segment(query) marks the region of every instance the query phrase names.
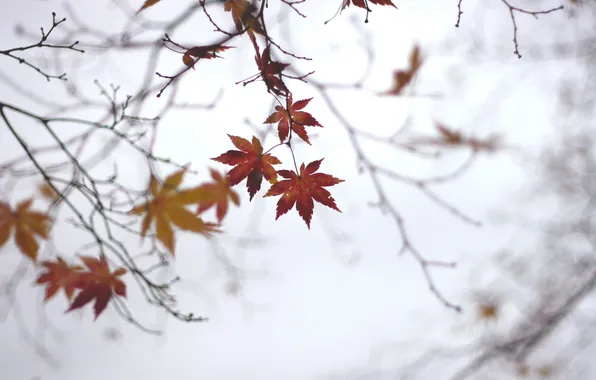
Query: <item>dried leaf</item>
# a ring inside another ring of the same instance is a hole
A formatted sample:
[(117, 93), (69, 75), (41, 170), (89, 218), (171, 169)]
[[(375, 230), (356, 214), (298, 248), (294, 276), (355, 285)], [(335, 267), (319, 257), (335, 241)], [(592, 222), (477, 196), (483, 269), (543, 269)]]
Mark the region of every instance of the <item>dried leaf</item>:
[(415, 45), (410, 53), (409, 61), (409, 65), (408, 69), (404, 70), (398, 70), (394, 72), (394, 76), (393, 85), (391, 89), (387, 91), (384, 95), (400, 95), (404, 88), (408, 86), (414, 77), (418, 72), (422, 64), (422, 60), (419, 45)]

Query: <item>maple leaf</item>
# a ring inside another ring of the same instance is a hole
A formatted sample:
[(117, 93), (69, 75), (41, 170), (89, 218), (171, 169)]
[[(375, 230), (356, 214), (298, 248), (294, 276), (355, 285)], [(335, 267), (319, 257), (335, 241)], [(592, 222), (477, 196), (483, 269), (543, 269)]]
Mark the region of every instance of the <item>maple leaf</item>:
[(48, 200), (49, 201), (54, 202), (60, 199), (61, 196), (54, 189), (48, 182), (44, 182), (44, 183), (40, 185), (38, 189), (41, 196)]
[(372, 4), (392, 6), (395, 8), (397, 8), (394, 3), (390, 0), (355, 0), (349, 1), (351, 0), (346, 0), (342, 9), (349, 7), (350, 3), (353, 3), (354, 6), (359, 7), (365, 9), (367, 9), (367, 2)]
[(289, 110), (279, 105), (275, 107), (276, 111), (269, 116), (263, 124), (267, 124), (279, 122), (278, 127), (278, 131), (280, 142), (283, 142), (288, 136), (290, 128), (301, 138), (311, 146), (306, 130), (304, 126), (322, 126), (311, 114), (300, 110), (301, 110), (313, 99), (311, 98), (296, 101), (294, 104), (291, 94), (288, 101), (289, 106)]
[(137, 14), (141, 12), (141, 11), (154, 5), (161, 1), (162, 0), (146, 0), (142, 6), (136, 13)]
[(300, 167), (300, 174), (287, 170), (279, 170), (277, 174), (287, 179), (279, 181), (272, 185), (264, 197), (275, 196), (282, 195), (277, 204), (276, 220), (295, 206), (299, 214), (306, 223), (309, 229), (314, 207), (313, 200), (318, 202), (337, 211), (341, 212), (337, 207), (334, 199), (325, 187), (336, 185), (344, 181), (328, 174), (320, 173), (315, 173), (319, 168), (323, 159), (309, 163), (305, 168), (304, 162)]
[(221, 232), (216, 228), (216, 224), (205, 222), (184, 207), (190, 204), (199, 203), (204, 195), (204, 191), (199, 191), (195, 188), (191, 189), (179, 190), (178, 188), (182, 182), (186, 169), (183, 169), (167, 177), (161, 187), (155, 177), (151, 176), (149, 187), (149, 192), (153, 199), (148, 202), (129, 211), (129, 215), (146, 213), (141, 223), (141, 236), (143, 239), (154, 220), (157, 239), (163, 243), (174, 256), (175, 249), (174, 230), (173, 232), (172, 224), (183, 230), (202, 234), (208, 237), (214, 232)]
[(251, 39), (251, 40), (255, 41), (254, 32), (263, 35), (264, 31), (263, 27), (253, 13), (256, 9), (251, 3), (246, 0), (226, 0), (224, 4), (224, 10), (227, 12), (231, 12), (234, 23), (238, 32), (240, 32), (245, 28)]
[(234, 145), (238, 150), (230, 150), (212, 160), (226, 164), (236, 166), (227, 173), (227, 180), (230, 186), (236, 185), (247, 177), (247, 188), (251, 200), (260, 189), (263, 176), (267, 181), (274, 181), (277, 177), (277, 173), (272, 165), (281, 164), (278, 158), (269, 154), (263, 154), (263, 148), (258, 138), (253, 135), (252, 143), (245, 139), (237, 136), (228, 135)]
[(198, 187), (205, 193), (197, 209), (197, 214), (201, 213), (216, 205), (216, 214), (219, 224), (221, 222), (227, 213), (230, 199), (237, 207), (240, 203), (239, 195), (230, 186), (228, 179), (215, 170), (211, 169), (210, 171), (213, 181)]
[(269, 47), (265, 48), (261, 56), (258, 45), (254, 42), (255, 52), (256, 50), (255, 60), (260, 72), (260, 75), (265, 83), (269, 91), (280, 96), (285, 96), (290, 92), (281, 79), (282, 71), (290, 65), (288, 64), (271, 60)]
[(33, 261), (37, 261), (39, 246), (35, 238), (36, 235), (43, 239), (48, 239), (49, 226), (51, 221), (48, 215), (40, 212), (30, 211), (30, 207), (34, 199), (28, 199), (19, 203), (13, 212), (8, 204), (4, 202), (0, 202), (0, 248), (8, 241), (13, 229), (15, 230), (14, 238), (16, 244), (22, 253)]
[(419, 46), (415, 45), (410, 54), (409, 59), (409, 66), (407, 70), (398, 70), (394, 72), (394, 77), (393, 84), (392, 88), (385, 93), (385, 95), (399, 95), (404, 88), (410, 83), (419, 70), (422, 64), (422, 60)]
[(43, 261), (41, 264), (45, 270), (36, 280), (36, 284), (46, 284), (45, 301), (50, 300), (57, 292), (61, 287), (69, 301), (72, 300), (76, 287), (79, 273), (84, 268), (78, 265), (70, 265), (59, 256), (55, 262), (49, 261)]
[(189, 67), (193, 67), (201, 59), (207, 59), (222, 58), (216, 53), (228, 50), (235, 47), (230, 46), (220, 45), (209, 45), (207, 46), (196, 46), (189, 49), (185, 52), (182, 58), (184, 64)]
[(87, 268), (87, 271), (79, 273), (75, 287), (81, 289), (67, 310), (67, 313), (71, 311), (82, 307), (94, 300), (95, 300), (93, 308), (94, 309), (95, 319), (104, 311), (113, 295), (115, 294), (121, 297), (126, 297), (126, 284), (119, 278), (127, 272), (125, 268), (119, 268), (111, 272), (106, 258), (103, 256), (99, 259), (87, 256), (79, 257)]
[(459, 131), (450, 128), (439, 122), (435, 122), (435, 126), (440, 136), (436, 137), (424, 136), (416, 138), (411, 141), (412, 144), (423, 145), (429, 145), (450, 148), (468, 147), (475, 151), (494, 152), (503, 147), (502, 146), (499, 135), (493, 135), (483, 139), (472, 137), (466, 137)]

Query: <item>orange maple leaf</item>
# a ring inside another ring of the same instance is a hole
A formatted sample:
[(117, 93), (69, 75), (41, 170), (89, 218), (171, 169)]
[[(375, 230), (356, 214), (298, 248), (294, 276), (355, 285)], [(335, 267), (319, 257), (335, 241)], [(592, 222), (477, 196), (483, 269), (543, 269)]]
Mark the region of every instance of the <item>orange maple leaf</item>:
[(194, 65), (201, 59), (207, 59), (222, 58), (216, 54), (219, 52), (221, 52), (235, 47), (230, 46), (220, 45), (209, 45), (207, 46), (196, 46), (189, 49), (183, 54), (182, 60), (185, 65), (194, 69)]
[(263, 148), (258, 138), (253, 135), (252, 143), (245, 139), (237, 136), (228, 135), (234, 145), (238, 150), (229, 150), (225, 153), (217, 157), (211, 159), (229, 165), (236, 165), (227, 174), (227, 179), (230, 186), (236, 185), (247, 177), (247, 188), (251, 200), (260, 189), (263, 176), (267, 181), (274, 181), (277, 177), (277, 173), (272, 165), (281, 164), (278, 158), (269, 154), (263, 154)]
[(44, 261), (41, 263), (45, 270), (46, 271), (40, 274), (36, 281), (37, 284), (46, 284), (45, 301), (50, 300), (57, 292), (61, 287), (69, 301), (72, 300), (78, 279), (78, 274), (84, 268), (76, 264), (72, 266), (68, 264), (59, 256), (55, 262), (49, 261)]
[(212, 169), (210, 171), (213, 181), (200, 186), (197, 188), (205, 192), (197, 210), (197, 214), (201, 213), (216, 205), (216, 214), (219, 224), (221, 222), (227, 213), (230, 199), (237, 207), (240, 203), (239, 196), (237, 192), (231, 189), (227, 177), (223, 176), (218, 172)]
[(87, 271), (78, 273), (78, 278), (76, 282), (76, 287), (81, 289), (67, 310), (67, 313), (71, 311), (82, 307), (94, 300), (95, 300), (93, 308), (94, 309), (95, 319), (104, 311), (113, 295), (115, 294), (121, 297), (126, 297), (126, 285), (119, 277), (123, 275), (127, 272), (125, 268), (119, 268), (111, 272), (106, 258), (103, 256), (99, 259), (87, 256), (79, 257), (87, 268)]
[(48, 182), (44, 182), (44, 183), (40, 185), (38, 189), (41, 196), (49, 201), (54, 202), (60, 199), (61, 196), (54, 189)]
[(347, 0), (344, 4), (343, 8), (349, 7), (350, 3), (353, 3), (355, 7), (356, 6), (367, 10), (367, 6), (366, 2), (379, 5), (388, 6), (392, 6), (395, 8), (397, 8), (394, 3), (390, 0), (355, 0), (349, 1), (351, 0)]
[(167, 177), (161, 187), (155, 177), (151, 176), (149, 187), (149, 192), (154, 199), (129, 211), (129, 215), (146, 213), (141, 224), (141, 236), (145, 237), (146, 233), (154, 220), (157, 239), (163, 243), (174, 256), (175, 248), (174, 232), (171, 225), (172, 224), (183, 230), (199, 233), (204, 235), (210, 238), (212, 232), (220, 232), (213, 223), (206, 223), (184, 207), (190, 204), (200, 203), (204, 195), (204, 191), (198, 191), (197, 188), (191, 189), (179, 190), (178, 188), (182, 182), (186, 170), (183, 169)]
[(162, 0), (146, 0), (140, 9), (136, 12), (137, 14), (141, 12), (141, 11), (154, 5), (161, 1)]
[(310, 98), (297, 101), (294, 104), (291, 94), (288, 101), (289, 109), (279, 106), (279, 105), (275, 107), (276, 112), (273, 113), (265, 120), (264, 124), (267, 124), (279, 122), (278, 127), (278, 133), (281, 143), (288, 137), (290, 126), (293, 132), (294, 132), (307, 143), (311, 146), (306, 130), (303, 126), (317, 126), (322, 127), (322, 125), (309, 113), (301, 111), (313, 98)]
[(407, 70), (398, 70), (394, 72), (393, 85), (391, 89), (387, 91), (384, 95), (399, 95), (406, 86), (409, 85), (412, 80), (419, 70), (422, 65), (422, 60), (420, 52), (420, 47), (417, 45), (415, 45), (412, 50), (409, 57), (409, 66)]
[(277, 174), (287, 179), (279, 181), (272, 185), (264, 197), (275, 196), (282, 195), (277, 204), (276, 216), (276, 220), (282, 215), (286, 213), (295, 206), (299, 214), (306, 223), (309, 229), (314, 207), (314, 200), (337, 211), (341, 212), (337, 207), (334, 200), (329, 191), (323, 188), (345, 182), (328, 174), (320, 173), (315, 173), (319, 168), (323, 159), (309, 163), (305, 168), (304, 162), (300, 167), (300, 174), (287, 170), (279, 170)]
[(37, 261), (39, 246), (35, 238), (35, 234), (43, 239), (48, 239), (48, 233), (51, 220), (48, 215), (43, 213), (29, 210), (34, 199), (28, 199), (19, 203), (13, 212), (8, 204), (4, 202), (0, 202), (0, 246), (1, 248), (8, 240), (14, 227), (15, 232), (14, 237), (17, 246), (23, 254), (35, 262)]

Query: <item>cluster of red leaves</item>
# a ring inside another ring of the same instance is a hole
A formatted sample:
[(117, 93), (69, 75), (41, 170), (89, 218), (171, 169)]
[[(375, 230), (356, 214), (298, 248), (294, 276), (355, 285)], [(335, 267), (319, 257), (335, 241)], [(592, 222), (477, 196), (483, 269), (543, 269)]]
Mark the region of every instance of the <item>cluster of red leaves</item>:
[[(315, 117), (303, 110), (313, 98), (304, 99), (294, 102), (292, 94), (284, 81), (284, 70), (290, 65), (272, 59), (270, 38), (266, 35), (261, 16), (248, 0), (225, 0), (223, 10), (230, 13), (238, 35), (248, 34), (255, 49), (255, 62), (259, 73), (242, 82), (246, 85), (261, 78), (270, 94), (274, 95), (279, 104), (263, 124), (277, 124), (280, 143), (265, 151), (259, 139), (253, 136), (251, 141), (238, 136), (228, 135), (237, 150), (229, 150), (212, 160), (234, 167), (225, 175), (211, 168), (210, 172), (212, 181), (191, 188), (181, 188), (186, 168), (171, 174), (162, 182), (152, 175), (147, 188), (145, 202), (129, 211), (128, 215), (143, 215), (139, 234), (143, 240), (151, 228), (154, 232), (153, 236), (174, 255), (175, 251), (174, 228), (207, 236), (220, 231), (219, 227), (228, 213), (230, 201), (238, 207), (240, 203), (239, 194), (231, 188), (245, 180), (250, 201), (261, 188), (263, 177), (272, 184), (263, 197), (278, 196), (276, 219), (295, 208), (310, 230), (315, 201), (335, 210), (341, 212), (327, 188), (344, 181), (331, 175), (318, 172), (323, 159), (300, 165), (299, 171), (294, 157), (294, 171), (273, 168), (282, 162), (269, 152), (282, 144), (292, 149), (290, 142), (294, 133), (310, 145), (310, 141), (305, 126), (322, 127)], [(40, 263), (43, 268), (35, 283), (45, 286), (45, 301), (50, 301), (61, 288), (70, 304), (67, 313), (93, 302), (95, 319), (103, 312), (114, 297), (127, 297), (126, 285), (120, 278), (128, 271), (124, 268), (111, 269), (104, 255), (99, 258), (80, 256), (83, 265), (70, 265), (60, 257)], [(14, 230), (14, 241), (24, 255), (36, 262), (39, 248), (36, 238), (48, 239), (50, 219), (47, 214), (30, 210), (32, 199), (19, 203), (13, 211), (8, 204), (0, 202), (0, 248), (7, 242)], [(182, 62), (192, 69), (199, 60), (220, 58), (219, 54), (234, 47), (221, 44), (183, 48)], [(389, 94), (398, 94), (413, 78), (421, 64), (418, 47), (410, 56), (410, 67), (395, 74), (396, 83)], [(396, 7), (391, 0), (345, 0), (342, 9), (352, 5), (369, 10), (368, 3)], [(59, 201), (59, 196), (50, 185), (40, 188), (43, 197), (52, 201)], [(217, 223), (206, 222), (198, 215), (215, 208)], [(160, 0), (145, 0), (138, 13), (160, 2)], [(261, 54), (256, 34), (265, 36), (266, 46)], [(196, 211), (189, 210), (188, 206), (196, 206)]]
[[(322, 127), (315, 117), (304, 110), (313, 98), (295, 101), (283, 78), (290, 78), (283, 73), (290, 65), (272, 59), (270, 38), (266, 35), (262, 23), (262, 15), (248, 0), (225, 0), (224, 11), (230, 13), (238, 35), (248, 33), (255, 52), (255, 62), (259, 72), (241, 83), (245, 85), (260, 79), (265, 85), (268, 92), (276, 97), (279, 103), (274, 112), (265, 120), (264, 124), (276, 123), (280, 143), (266, 151), (257, 137), (253, 136), (251, 141), (238, 136), (228, 136), (237, 150), (229, 150), (212, 160), (234, 167), (224, 177), (212, 171), (213, 183), (192, 189), (178, 191), (179, 182), (168, 184), (173, 181), (169, 178), (164, 183), (174, 187), (176, 191), (168, 192), (158, 188), (154, 177), (149, 187), (153, 199), (131, 210), (131, 214), (145, 213), (140, 234), (144, 237), (154, 219), (157, 238), (174, 254), (173, 225), (181, 229), (199, 233), (214, 232), (216, 225), (205, 223), (183, 207), (194, 203), (198, 204), (197, 215), (216, 205), (219, 224), (228, 209), (228, 199), (239, 205), (238, 195), (230, 188), (245, 180), (250, 201), (260, 189), (264, 178), (273, 185), (264, 196), (279, 196), (276, 219), (294, 207), (310, 229), (315, 201), (339, 211), (334, 199), (325, 188), (343, 181), (328, 174), (315, 173), (323, 160), (314, 161), (307, 165), (301, 164), (299, 171), (294, 160), (295, 171), (277, 170), (273, 166), (281, 164), (280, 160), (268, 152), (279, 146), (285, 145), (292, 149), (290, 143), (293, 133), (310, 145), (310, 140), (305, 126)], [(210, 59), (218, 57), (217, 53), (231, 49), (226, 45), (194, 46), (184, 52), (182, 61), (191, 68), (201, 59)], [(364, 9), (368, 3), (395, 6), (391, 0), (353, 0), (353, 4)], [(261, 50), (255, 34), (265, 36), (266, 46)], [(147, 0), (139, 11), (147, 8), (159, 2)], [(277, 182), (278, 175), (285, 179)], [(347, 1), (344, 8), (351, 4)]]
[(44, 269), (37, 279), (36, 284), (46, 284), (45, 300), (46, 302), (53, 298), (59, 290), (63, 290), (70, 305), (66, 312), (81, 308), (94, 300), (93, 310), (96, 318), (105, 310), (111, 299), (115, 296), (126, 297), (126, 284), (119, 278), (127, 272), (125, 268), (119, 268), (112, 272), (105, 257), (97, 258), (86, 256), (79, 257), (86, 268), (79, 265), (70, 265), (60, 257), (53, 261), (45, 261), (41, 263)]

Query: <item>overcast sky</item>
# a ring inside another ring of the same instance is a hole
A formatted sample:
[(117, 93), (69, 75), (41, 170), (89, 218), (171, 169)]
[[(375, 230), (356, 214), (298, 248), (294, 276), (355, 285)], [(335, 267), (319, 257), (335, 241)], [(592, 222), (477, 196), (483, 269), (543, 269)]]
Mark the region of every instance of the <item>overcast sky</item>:
[[(296, 145), (299, 162), (325, 158), (320, 170), (347, 181), (331, 188), (342, 214), (316, 204), (310, 232), (294, 210), (275, 222), (275, 201), (256, 196), (251, 204), (243, 193), (242, 208), (231, 210), (223, 234), (211, 242), (179, 233), (176, 271), (184, 279), (176, 290), (182, 309), (211, 317), (209, 323), (189, 324), (166, 318), (133, 293), (128, 302), (136, 317), (146, 325), (164, 330), (163, 337), (150, 336), (129, 325), (110, 309), (94, 323), (90, 308), (64, 316), (66, 303), (59, 298), (46, 305), (47, 318), (39, 310), (40, 289), (31, 287), (33, 272), (19, 288), (20, 307), (30, 331), (35, 332), (38, 320), (48, 318), (60, 331), (59, 339), (45, 330), (45, 344), (61, 367), (53, 370), (22, 337), (7, 304), (2, 304), (0, 331), (0, 372), (2, 379), (166, 379), (311, 379), (356, 368), (399, 367), (399, 360), (410, 360), (435, 342), (463, 342), (483, 334), (473, 310), (473, 291), (493, 283), (490, 257), (503, 247), (524, 245), (517, 225), (496, 224), (522, 207), (520, 189), (529, 184), (536, 151), (551, 138), (559, 80), (578, 65), (573, 61), (542, 59), (540, 44), (578, 37), (581, 21), (569, 26), (563, 12), (542, 17), (518, 16), (521, 61), (513, 55), (512, 28), (508, 10), (500, 2), (480, 7), (463, 0), (462, 26), (456, 29), (457, 2), (428, 0), (421, 2), (398, 1), (399, 9), (374, 6), (369, 24), (363, 24), (363, 10), (352, 7), (326, 25), (340, 1), (303, 6), (306, 20), (291, 14), (288, 28), (296, 54), (314, 57), (311, 66), (299, 63), (300, 70), (317, 70), (314, 79), (326, 82), (348, 82), (360, 76), (367, 62), (361, 34), (350, 20), (355, 16), (359, 29), (370, 31), (376, 64), (365, 86), (378, 92), (390, 87), (392, 70), (405, 65), (411, 46), (418, 41), (427, 60), (412, 92), (421, 95), (408, 98), (379, 98), (367, 92), (339, 91), (332, 93), (344, 117), (361, 130), (387, 135), (411, 119), (413, 133), (433, 134), (433, 119), (481, 137), (500, 132), (513, 150), (480, 157), (465, 176), (433, 189), (464, 214), (485, 223), (481, 229), (465, 223), (430, 201), (415, 188), (389, 182), (383, 183), (393, 205), (404, 214), (410, 239), (427, 258), (458, 262), (458, 268), (431, 271), (437, 286), (449, 300), (465, 307), (462, 315), (445, 308), (429, 291), (418, 263), (409, 255), (397, 256), (401, 237), (391, 218), (366, 205), (377, 200), (369, 176), (357, 172), (355, 155), (344, 129), (312, 87), (293, 83), (295, 98), (314, 98), (308, 109), (323, 124), (311, 146)], [(207, 179), (205, 167), (225, 168), (209, 160), (232, 147), (226, 134), (252, 136), (243, 119), (259, 125), (268, 115), (271, 102), (260, 84), (234, 87), (233, 83), (256, 73), (246, 36), (224, 60), (202, 63), (184, 78), (179, 96), (182, 101), (209, 103), (223, 85), (225, 94), (212, 112), (178, 111), (167, 116), (158, 129), (158, 151), (201, 172), (187, 183)], [(147, 53), (134, 53), (99, 56), (91, 52), (81, 57), (69, 53), (75, 82), (100, 101), (92, 80), (122, 85), (122, 94), (133, 92), (139, 84)], [(49, 23), (52, 11), (65, 17), (64, 2), (23, 0), (4, 4), (0, 17), (0, 50), (25, 43), (13, 33), (16, 23), (34, 32)], [(466, 159), (465, 152), (451, 154), (431, 164), (367, 143), (366, 155), (401, 173), (422, 178), (450, 171)], [(81, 22), (114, 34), (126, 23), (122, 11), (107, 0), (90, 3), (71, 2)], [(2, 57), (0, 71), (32, 92), (54, 99), (63, 96), (62, 87)], [(129, 158), (124, 150), (106, 159), (106, 170), (117, 161), (127, 183), (142, 189), (148, 174), (142, 160)], [(203, 16), (172, 37), (198, 44), (209, 43), (212, 29)], [(142, 16), (148, 19), (165, 19), (178, 13), (187, 3), (164, 0)], [(68, 226), (57, 226), (53, 234), (59, 248), (73, 253), (82, 243)], [(4, 83), (0, 83), (0, 100), (35, 109), (35, 102), (28, 101)], [(0, 128), (1, 160), (20, 152), (5, 130)], [(370, 354), (386, 343), (403, 344), (387, 363)], [(180, 55), (164, 54), (158, 71), (173, 74), (180, 66)], [(17, 261), (13, 251), (3, 248), (1, 275), (10, 276)], [(14, 193), (0, 195), (12, 201), (30, 196), (34, 183), (25, 181)], [(229, 258), (241, 275), (241, 280), (227, 272), (217, 256)], [(44, 141), (24, 119), (21, 125), (26, 136), (38, 144)], [(285, 163), (290, 162), (289, 154), (279, 149), (274, 152)], [(259, 240), (253, 244), (239, 243), (238, 236)], [(278, 27), (271, 34), (282, 35)]]

